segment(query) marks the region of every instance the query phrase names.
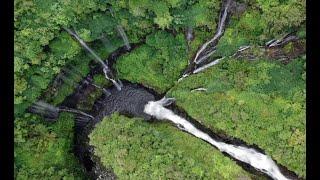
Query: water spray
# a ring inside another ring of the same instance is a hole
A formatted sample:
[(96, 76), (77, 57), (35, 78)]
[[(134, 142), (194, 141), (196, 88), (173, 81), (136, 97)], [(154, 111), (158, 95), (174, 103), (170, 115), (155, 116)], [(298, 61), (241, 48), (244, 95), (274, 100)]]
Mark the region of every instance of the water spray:
[(55, 119), (59, 117), (60, 112), (68, 112), (85, 116), (91, 119), (93, 119), (95, 118), (91, 115), (76, 109), (74, 109), (67, 107), (57, 107), (45, 102), (40, 100), (40, 101), (35, 102), (29, 109), (30, 112), (41, 115), (48, 118)]

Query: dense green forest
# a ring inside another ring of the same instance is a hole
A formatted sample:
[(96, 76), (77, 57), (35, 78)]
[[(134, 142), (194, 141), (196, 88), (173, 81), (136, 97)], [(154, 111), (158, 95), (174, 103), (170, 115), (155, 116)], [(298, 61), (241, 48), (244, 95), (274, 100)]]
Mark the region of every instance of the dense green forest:
[[(241, 139), (249, 144), (257, 145), (279, 163), (302, 178), (306, 178), (305, 79), (306, 57), (301, 47), (305, 47), (305, 0), (243, 0), (235, 1), (224, 35), (220, 39), (214, 56), (225, 57), (220, 63), (200, 73), (191, 75), (178, 82), (178, 80), (201, 45), (214, 36), (217, 26), (222, 3), (220, 0), (139, 0), (134, 1), (118, 0), (14, 0), (14, 9), (14, 167), (15, 179), (86, 179), (85, 171), (73, 153), (74, 133), (74, 116), (63, 112), (55, 123), (46, 122), (43, 117), (29, 113), (26, 109), (40, 98), (53, 105), (59, 105), (74, 91), (81, 79), (89, 73), (93, 57), (86, 53), (77, 41), (62, 29), (69, 26), (76, 30), (80, 37), (104, 59), (119, 47), (124, 46), (123, 40), (115, 28), (121, 24), (130, 42), (139, 44), (132, 51), (120, 56), (114, 64), (118, 78), (141, 84), (169, 97), (176, 97), (176, 104), (183, 109), (192, 117), (216, 132)], [(146, 122), (139, 118), (130, 118), (116, 113), (100, 122), (90, 136), (90, 144), (96, 147), (95, 152), (105, 167), (111, 168), (119, 179), (264, 179), (246, 171), (231, 159), (199, 139), (180, 131), (168, 123), (154, 123)], [(278, 50), (288, 57), (284, 63), (273, 50), (263, 50), (262, 46), (269, 40), (281, 38), (288, 33), (294, 33), (300, 40), (286, 44)], [(95, 90), (77, 105), (78, 110), (91, 111), (94, 101), (102, 94), (100, 90)], [(231, 56), (242, 46), (252, 46), (250, 54), (239, 58)], [(106, 87), (111, 86), (101, 73), (94, 76), (95, 84)], [(67, 79), (55, 86), (55, 78), (67, 69), (74, 72), (63, 76)], [(186, 36), (187, 29), (192, 29), (194, 37), (190, 40)], [(198, 88), (205, 88), (207, 91), (193, 91)]]
[(239, 167), (236, 163), (223, 155), (219, 151), (215, 150), (209, 145), (192, 136), (177, 130), (169, 124), (146, 123), (141, 119), (134, 119), (134, 122), (128, 118), (114, 114), (112, 117), (104, 119), (98, 126), (90, 136), (92, 143), (96, 148), (96, 154), (100, 157), (103, 164), (113, 168), (119, 179), (157, 179), (161, 178), (168, 179), (226, 179), (249, 178), (252, 176)]

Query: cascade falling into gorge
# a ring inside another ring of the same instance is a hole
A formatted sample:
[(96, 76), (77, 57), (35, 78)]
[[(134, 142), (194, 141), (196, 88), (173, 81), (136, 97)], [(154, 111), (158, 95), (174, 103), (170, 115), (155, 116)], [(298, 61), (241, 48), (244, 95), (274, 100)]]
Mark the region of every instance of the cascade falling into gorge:
[(63, 28), (78, 41), (84, 49), (86, 49), (92, 56), (93, 54), (94, 59), (96, 60), (102, 65), (104, 74), (105, 74), (106, 79), (110, 80), (120, 92), (122, 85), (122, 84), (120, 80), (116, 79), (111, 71), (111, 70), (103, 60), (87, 45), (78, 35), (78, 34), (67, 28)]
[(30, 112), (41, 115), (47, 118), (56, 119), (59, 115), (60, 112), (67, 112), (81, 115), (82, 116), (90, 119), (94, 119), (95, 118), (91, 115), (79, 110), (71, 108), (65, 107), (56, 107), (43, 101), (37, 101), (39, 102), (35, 102), (29, 109)]
[(283, 175), (278, 167), (274, 161), (268, 156), (259, 152), (254, 149), (225, 143), (226, 142), (220, 142), (216, 140), (207, 134), (197, 128), (191, 123), (185, 119), (175, 114), (170, 110), (164, 107), (172, 103), (174, 99), (172, 98), (165, 98), (165, 97), (158, 101), (149, 101), (145, 106), (144, 112), (149, 115), (153, 116), (159, 120), (163, 120), (165, 119), (170, 121), (177, 125), (178, 128), (191, 134), (209, 143), (217, 148), (222, 152), (224, 152), (230, 155), (236, 159), (251, 165), (251, 166), (268, 175), (276, 180), (290, 180)]
[(128, 50), (132, 49), (131, 48), (130, 44), (129, 43), (128, 37), (127, 37), (125, 32), (122, 26), (121, 25), (117, 25), (117, 29), (122, 38), (127, 49)]

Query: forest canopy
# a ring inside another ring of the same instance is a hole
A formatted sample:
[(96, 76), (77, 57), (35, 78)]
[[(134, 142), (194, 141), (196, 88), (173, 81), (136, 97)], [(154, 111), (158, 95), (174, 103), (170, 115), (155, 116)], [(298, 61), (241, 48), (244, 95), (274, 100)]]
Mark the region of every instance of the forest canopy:
[[(221, 63), (195, 75), (191, 75), (180, 82), (177, 82), (201, 45), (214, 36), (218, 24), (222, 1), (216, 0), (135, 0), (14, 0), (14, 161), (15, 179), (85, 179), (85, 171), (73, 153), (74, 133), (74, 116), (63, 112), (55, 123), (47, 122), (44, 117), (32, 114), (27, 110), (33, 103), (41, 99), (56, 106), (61, 105), (80, 83), (81, 79), (88, 75), (92, 66), (97, 64), (75, 39), (66, 32), (63, 28), (72, 28), (104, 60), (120, 47), (125, 45), (121, 36), (117, 31), (118, 25), (123, 28), (131, 44), (135, 44), (134, 49), (118, 58), (113, 66), (119, 78), (145, 86), (160, 94), (176, 98), (176, 104), (190, 115), (214, 131), (244, 140), (248, 143), (257, 145), (279, 163), (303, 178), (306, 176), (305, 153), (305, 60), (305, 33), (305, 0), (239, 0), (233, 2), (231, 15), (223, 35), (217, 44), (215, 56), (226, 57)], [(245, 177), (258, 178), (243, 169), (233, 161), (212, 147), (199, 140), (176, 129), (169, 124), (148, 123), (138, 118), (130, 118), (116, 113), (102, 121), (90, 136), (90, 143), (97, 148), (95, 153), (106, 167), (112, 168), (120, 179), (141, 177), (157, 179), (157, 177), (183, 179), (205, 178), (230, 179)], [(300, 39), (296, 42), (291, 42), (278, 49), (260, 50), (268, 40), (279, 39), (289, 33), (294, 34)], [(84, 111), (90, 111), (102, 92), (94, 89), (91, 94), (81, 100), (77, 108)], [(231, 57), (239, 48), (248, 45), (252, 47), (250, 54), (238, 59)], [(93, 77), (95, 83), (104, 87), (112, 86), (101, 73)], [(284, 61), (277, 57), (282, 53), (289, 57)], [(197, 88), (207, 88), (206, 92), (199, 91), (189, 92)], [(192, 29), (192, 38), (187, 38), (188, 30)], [(56, 81), (59, 76), (67, 80)], [(70, 69), (74, 74), (64, 73)], [(148, 140), (155, 143), (150, 147)], [(293, 54), (300, 54), (292, 59)]]

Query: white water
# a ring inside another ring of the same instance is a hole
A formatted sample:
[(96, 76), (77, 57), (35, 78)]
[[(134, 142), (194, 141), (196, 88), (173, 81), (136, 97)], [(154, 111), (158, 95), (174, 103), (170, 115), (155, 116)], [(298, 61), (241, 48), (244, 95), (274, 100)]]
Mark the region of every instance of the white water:
[(191, 91), (191, 92), (200, 91), (207, 91), (207, 89), (205, 88), (197, 88), (192, 90)]
[(228, 10), (230, 6), (231, 0), (229, 0), (226, 2), (226, 6), (224, 8), (223, 13), (220, 17), (216, 33), (212, 39), (203, 44), (196, 54), (195, 59), (194, 57), (194, 62), (197, 64), (201, 63), (202, 60), (203, 61), (207, 58), (213, 54), (214, 53), (209, 53), (205, 58), (201, 58), (201, 62), (199, 59), (198, 61), (198, 59), (201, 53), (206, 49), (208, 45), (220, 38), (223, 34), (225, 25), (225, 20), (226, 22)]
[(73, 113), (79, 114), (83, 115), (92, 119), (93, 119), (95, 118), (91, 115), (83, 112), (82, 111), (70, 108), (59, 108), (59, 111), (61, 111)]
[[(122, 26), (121, 25), (117, 25), (117, 30), (122, 38), (127, 49), (128, 50), (132, 49), (131, 48), (131, 46), (130, 46), (128, 38)], [(110, 12), (112, 16), (113, 18), (114, 16), (114, 14), (112, 8), (108, 8), (108, 9)]]
[(103, 61), (92, 49), (88, 47), (86, 43), (74, 32), (67, 28), (64, 28), (68, 33), (78, 40), (78, 41), (90, 54), (94, 56), (94, 58), (102, 64), (103, 68), (109, 69), (108, 67)]
[(118, 24), (117, 29), (122, 38), (127, 49), (128, 50), (132, 49), (131, 48), (130, 44), (129, 43), (128, 39), (122, 26), (120, 24), (119, 26)]
[[(64, 28), (68, 33), (78, 40), (78, 41), (82, 46), (83, 47), (92, 55), (93, 55), (95, 59), (99, 62), (100, 62), (103, 67), (103, 71), (105, 74), (106, 79), (110, 80), (116, 87), (119, 90), (121, 90), (122, 85), (114, 79), (109, 77), (107, 73), (105, 72), (110, 72), (110, 70), (109, 68), (99, 56), (89, 47), (87, 45), (76, 33), (67, 28)], [(119, 79), (118, 81), (120, 81)]]
[(217, 64), (223, 59), (225, 58), (223, 57), (224, 58), (217, 59), (209, 63), (198, 68), (193, 71), (193, 75), (194, 74), (201, 72), (210, 67)]
[(178, 79), (178, 82), (182, 81), (183, 79), (189, 76), (189, 74), (183, 74), (181, 78)]
[(193, 135), (206, 141), (216, 147), (221, 151), (227, 153), (233, 157), (241, 161), (249, 164), (255, 168), (267, 174), (274, 179), (279, 180), (289, 180), (281, 172), (273, 160), (268, 156), (258, 152), (254, 149), (225, 143), (223, 142), (219, 142), (214, 139), (207, 134), (198, 129), (192, 124), (185, 119), (175, 114), (170, 110), (163, 106), (168, 105), (168, 99), (164, 98), (158, 101), (150, 101), (145, 105), (144, 112), (157, 118), (158, 119), (166, 119), (171, 121), (176, 124), (178, 128), (188, 132)]
[(35, 113), (42, 115), (48, 114), (52, 116), (58, 116), (59, 112), (65, 111), (63, 112), (69, 112), (83, 115), (84, 116), (88, 117), (92, 119), (94, 119), (95, 118), (91, 115), (76, 109), (69, 108), (65, 107), (56, 107), (41, 100), (36, 102), (31, 106), (34, 114)]
[(43, 101), (38, 101), (36, 102), (31, 106), (32, 110), (32, 112), (38, 114), (43, 115), (48, 114), (52, 116), (53, 117), (55, 117), (59, 115), (59, 108), (58, 108)]
[[(104, 68), (103, 67), (103, 71), (106, 79), (110, 80), (115, 86), (117, 89), (118, 90), (120, 91), (122, 87), (123, 86), (121, 81), (119, 79), (118, 82), (114, 79), (108, 76), (108, 73), (111, 73), (110, 69)], [(113, 76), (112, 73), (111, 76)]]

